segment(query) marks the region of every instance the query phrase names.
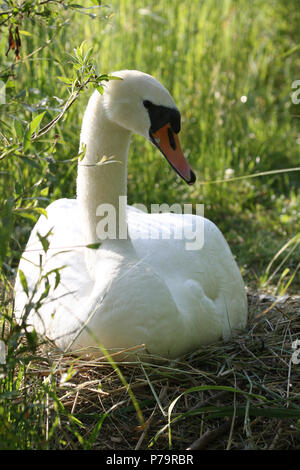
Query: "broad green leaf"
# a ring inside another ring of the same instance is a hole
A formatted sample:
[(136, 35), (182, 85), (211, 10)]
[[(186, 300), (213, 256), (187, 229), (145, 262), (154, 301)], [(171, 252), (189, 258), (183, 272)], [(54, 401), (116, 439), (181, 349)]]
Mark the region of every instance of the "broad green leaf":
[(99, 85), (95, 87), (102, 96), (104, 91), (103, 86), (100, 85), (99, 87)]
[(30, 147), (32, 135), (36, 130), (39, 126), (45, 113), (46, 112), (43, 112), (35, 117), (29, 124), (29, 125), (24, 135), (23, 146), (25, 151)]
[(29, 125), (29, 130), (30, 136), (34, 133), (39, 126), (42, 120), (45, 113), (45, 111), (35, 117), (31, 122)]
[(47, 239), (47, 237), (45, 236), (43, 236), (38, 233), (37, 234), (37, 235), (40, 241), (45, 252), (45, 254), (48, 250), (50, 243)]
[(16, 213), (17, 215), (30, 220), (34, 222), (35, 223), (37, 222), (37, 218), (33, 213), (21, 211), (18, 210)]

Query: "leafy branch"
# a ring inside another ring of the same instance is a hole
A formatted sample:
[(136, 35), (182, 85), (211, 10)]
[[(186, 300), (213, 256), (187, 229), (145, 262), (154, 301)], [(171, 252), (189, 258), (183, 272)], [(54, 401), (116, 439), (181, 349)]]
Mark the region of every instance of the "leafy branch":
[[(20, 35), (19, 26), (25, 18), (45, 20), (47, 22), (52, 22), (58, 19), (59, 21), (58, 9), (68, 10), (77, 12), (87, 14), (93, 18), (97, 16), (93, 13), (86, 13), (85, 10), (90, 8), (81, 5), (72, 3), (72, 0), (43, 0), (39, 1), (35, 0), (27, 0), (23, 1), (11, 0), (4, 0), (0, 6), (0, 20), (1, 18), (0, 27), (5, 25), (8, 29), (8, 48), (6, 54), (7, 56), (11, 50), (15, 52), (15, 56), (19, 61), (20, 57), (20, 50), (22, 45)], [(101, 8), (101, 0), (90, 0), (93, 5), (93, 8)]]
[(61, 119), (76, 100), (80, 94), (88, 85), (98, 90), (102, 95), (103, 91), (103, 86), (101, 82), (119, 78), (115, 77), (106, 74), (98, 75), (94, 64), (91, 58), (93, 52), (93, 48), (86, 49), (86, 43), (85, 41), (74, 50), (74, 55), (70, 57), (73, 64), (73, 77), (70, 78), (61, 76), (57, 78), (70, 88), (70, 95), (59, 114), (35, 134), (32, 137), (32, 142), (45, 134), (55, 126)]
[(105, 74), (98, 75), (95, 64), (92, 59), (93, 49), (86, 46), (85, 40), (81, 45), (74, 49), (74, 55), (70, 55), (70, 60), (73, 65), (73, 75), (70, 77), (62, 76), (58, 77), (61, 82), (68, 86), (70, 93), (68, 98), (63, 105), (61, 111), (49, 122), (40, 129), (40, 125), (45, 114), (45, 111), (34, 117), (32, 121), (28, 123), (24, 134), (17, 126), (16, 131), (19, 140), (18, 144), (14, 142), (10, 145), (6, 145), (5, 151), (0, 156), (0, 160), (14, 153), (26, 152), (32, 143), (49, 132), (64, 116), (77, 99), (82, 91), (88, 87), (96, 89), (102, 94), (103, 92), (103, 82), (119, 79), (119, 78)]

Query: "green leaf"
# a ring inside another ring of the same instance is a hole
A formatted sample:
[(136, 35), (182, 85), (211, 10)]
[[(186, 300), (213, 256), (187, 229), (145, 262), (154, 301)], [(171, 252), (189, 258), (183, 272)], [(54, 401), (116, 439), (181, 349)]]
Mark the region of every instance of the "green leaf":
[(67, 77), (61, 76), (56, 77), (62, 82), (68, 85), (72, 85), (73, 83), (73, 79)]
[(31, 36), (32, 38), (33, 34), (28, 31), (24, 30), (19, 30), (19, 33), (22, 35), (27, 36)]
[(47, 239), (47, 236), (44, 236), (40, 235), (37, 231), (37, 235), (42, 245), (43, 249), (45, 252), (46, 253), (47, 253), (50, 243)]
[(33, 352), (36, 350), (38, 342), (38, 338), (37, 334), (35, 330), (31, 331), (29, 331), (25, 330), (25, 334), (28, 344), (29, 349)]
[(39, 302), (40, 302), (45, 298), (48, 296), (50, 289), (50, 285), (49, 281), (47, 277), (47, 275), (45, 276), (43, 276), (43, 278), (45, 281), (45, 285), (44, 290), (38, 301)]
[(39, 126), (44, 116), (45, 112), (45, 111), (35, 117), (31, 122), (29, 125), (29, 132), (31, 136), (36, 130)]
[(23, 126), (20, 120), (14, 119), (14, 128), (17, 136), (20, 141), (22, 140), (23, 136)]
[(69, 7), (81, 9), (85, 7), (84, 6), (77, 4), (69, 4)]
[(84, 447), (87, 451), (88, 450), (92, 449), (93, 445), (94, 444), (99, 433), (101, 428), (104, 421), (108, 415), (107, 413), (104, 413), (100, 418), (96, 424), (87, 442)]
[(49, 192), (49, 187), (47, 187), (43, 188), (40, 192), (40, 195), (44, 197), (48, 196)]
[[(34, 158), (30, 158), (25, 156), (22, 156), (22, 159), (26, 161), (29, 165), (39, 170), (40, 170), (40, 165), (36, 162)], [(29, 146), (30, 144), (30, 138), (29, 140)], [(25, 151), (25, 146), (24, 149)], [(25, 141), (25, 138), (24, 139)]]
[[(83, 144), (82, 143), (80, 151), (78, 155), (78, 157), (79, 161), (82, 161), (85, 156), (86, 152), (86, 146), (87, 145)], [(75, 158), (77, 158), (76, 156)]]
[(39, 207), (35, 207), (33, 210), (38, 213), (45, 216), (47, 219), (48, 215), (46, 209)]
[(101, 86), (98, 85), (95, 87), (102, 96), (104, 91), (103, 86), (99, 85)]
[(116, 76), (106, 74), (102, 74), (104, 75), (97, 76), (97, 80), (98, 84), (101, 84), (102, 81), (120, 80), (123, 80), (123, 78)]
[(56, 270), (55, 275), (55, 282), (54, 291), (57, 288), (60, 282), (61, 277), (60, 276), (59, 270)]
[(94, 243), (87, 245), (86, 244), (86, 248), (94, 249), (98, 249), (101, 245), (101, 242), (97, 243)]
[(5, 84), (5, 86), (6, 90), (10, 88), (15, 88), (16, 85), (14, 81), (9, 79)]
[(39, 126), (42, 120), (45, 113), (45, 110), (44, 112), (38, 115), (30, 122), (28, 127), (24, 135), (23, 146), (25, 151), (30, 147), (32, 135), (36, 130)]
[(29, 295), (29, 293), (27, 281), (26, 277), (24, 273), (20, 268), (18, 272), (20, 281), (23, 288), (23, 289), (27, 295), (28, 297)]
[(68, 417), (71, 422), (79, 426), (79, 427), (83, 427), (84, 429), (84, 424), (76, 417), (73, 415), (69, 414)]
[(23, 142), (23, 146), (24, 152), (30, 147), (31, 141), (31, 135), (29, 129), (30, 128), (27, 128), (24, 134)]
[(23, 211), (17, 211), (16, 213), (17, 215), (30, 220), (34, 222), (35, 224), (37, 221), (37, 219), (35, 215), (31, 213)]
[(92, 47), (88, 49), (86, 53), (84, 58), (84, 62), (87, 62), (91, 57), (93, 53), (94, 49), (93, 47)]

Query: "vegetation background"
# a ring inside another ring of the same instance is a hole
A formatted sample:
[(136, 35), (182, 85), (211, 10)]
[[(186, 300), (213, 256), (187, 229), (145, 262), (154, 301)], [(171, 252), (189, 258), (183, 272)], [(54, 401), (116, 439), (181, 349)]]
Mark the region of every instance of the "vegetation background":
[[(0, 384), (0, 448), (92, 448), (101, 434), (102, 423), (109, 413), (105, 413), (87, 430), (87, 423), (72, 412), (62, 400), (57, 377), (57, 362), (47, 362), (47, 379), (36, 381), (31, 377), (38, 375), (36, 361), (36, 338), (29, 335), (24, 339), (12, 319), (12, 286), (18, 261), (34, 223), (50, 201), (63, 197), (74, 197), (79, 138), (82, 116), (92, 87), (99, 87), (109, 72), (126, 68), (142, 70), (155, 76), (170, 90), (182, 114), (181, 144), (198, 178), (194, 187), (188, 187), (169, 168), (153, 147), (137, 136), (133, 137), (129, 160), (128, 189), (129, 203), (205, 203), (205, 215), (218, 225), (228, 241), (240, 267), (250, 294), (266, 293), (276, 298), (297, 293), (300, 285), (300, 215), (299, 130), (300, 104), (292, 102), (293, 82), (300, 79), (300, 13), (298, 1), (195, 0), (186, 2), (179, 0), (110, 0), (107, 6), (97, 1), (28, 1), (6, 0), (0, 2), (0, 77), (5, 87), (6, 100), (0, 107), (0, 203), (1, 333), (6, 344), (7, 358)], [(288, 407), (279, 401), (277, 419)], [(294, 406), (294, 418), (299, 420), (299, 404)], [(252, 445), (262, 449), (264, 444), (252, 439)], [(134, 413), (139, 407), (131, 395)], [(293, 330), (289, 339), (296, 338), (298, 330)], [(63, 422), (67, 431), (62, 435)], [(246, 428), (247, 439), (252, 433)]]

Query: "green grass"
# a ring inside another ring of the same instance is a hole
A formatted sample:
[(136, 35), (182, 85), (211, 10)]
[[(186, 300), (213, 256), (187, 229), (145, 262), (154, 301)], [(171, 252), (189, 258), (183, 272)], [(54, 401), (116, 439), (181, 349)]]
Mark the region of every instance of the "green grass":
[[(56, 77), (70, 74), (71, 68), (68, 57), (84, 38), (94, 49), (94, 58), (101, 73), (126, 68), (136, 68), (154, 75), (170, 89), (182, 113), (182, 146), (198, 176), (197, 184), (190, 189), (171, 171), (151, 146), (138, 137), (134, 137), (129, 160), (129, 202), (153, 203), (160, 202), (205, 202), (205, 215), (215, 221), (224, 232), (246, 275), (254, 271), (257, 279), (275, 253), (287, 240), (299, 231), (299, 172), (265, 176), (221, 184), (207, 184), (208, 181), (223, 179), (226, 169), (232, 168), (237, 176), (299, 166), (299, 110), (291, 101), (291, 84), (296, 79), (299, 68), (299, 50), (292, 52), (299, 40), (296, 4), (291, 2), (288, 7), (282, 2), (264, 4), (258, 0), (247, 6), (238, 1), (214, 2), (184, 2), (173, 0), (168, 7), (162, 2), (153, 2), (146, 9), (143, 0), (111, 2), (111, 8), (105, 9), (105, 14), (114, 13), (108, 20), (77, 15), (67, 26), (57, 31), (27, 21), (26, 28), (32, 36), (22, 36), (22, 54), (26, 56), (50, 39), (51, 44), (14, 68), (15, 77), (8, 91), (9, 97), (18, 97), (21, 109), (12, 101), (7, 109), (2, 110), (4, 121), (31, 120), (30, 106), (35, 112), (46, 111), (44, 122), (52, 118), (59, 103), (53, 96), (66, 97), (66, 88)], [(26, 206), (25, 198), (40, 196), (40, 192), (48, 187), (50, 201), (63, 196), (72, 197), (75, 193), (76, 163), (62, 163), (77, 155), (81, 119), (88, 97), (86, 92), (69, 111), (66, 117), (45, 139), (50, 144), (39, 143), (28, 153), (28, 157), (38, 153), (38, 146), (43, 147), (41, 158), (23, 160), (10, 157), (1, 162), (5, 176), (2, 180), (2, 193), (7, 198), (15, 186), (18, 196), (23, 196), (21, 207)], [(18, 218), (15, 223), (17, 228), (22, 224), (24, 229), (24, 220)], [(2, 36), (2, 51), (6, 48), (7, 37)], [(60, 137), (53, 149), (54, 132)], [(247, 96), (246, 104), (241, 102), (241, 96)], [(6, 65), (14, 58), (11, 52)], [(33, 189), (42, 176), (44, 180)]]
[[(3, 336), (11, 341), (8, 380), (0, 379), (0, 413), (3, 418), (0, 430), (0, 447), (29, 448), (48, 448), (51, 442), (64, 448), (63, 442), (76, 441), (78, 446), (86, 447), (102, 429), (102, 421), (96, 421), (91, 441), (85, 441), (82, 432), (84, 425), (72, 418), (72, 412), (61, 404), (55, 375), (47, 374), (51, 383), (40, 386), (31, 370), (35, 363), (34, 348), (32, 354), (9, 319), (12, 311), (11, 285), (20, 255), (36, 219), (49, 202), (61, 197), (75, 197), (76, 164), (82, 115), (90, 93), (84, 91), (52, 131), (32, 143), (25, 141), (26, 127), (35, 117), (45, 111), (42, 126), (54, 118), (61, 110), (61, 101), (68, 98), (67, 86), (57, 77), (73, 75), (73, 67), (69, 55), (84, 39), (93, 49), (93, 58), (100, 74), (126, 68), (135, 68), (154, 75), (171, 91), (182, 115), (181, 145), (198, 177), (194, 187), (188, 187), (170, 169), (154, 148), (137, 136), (133, 137), (129, 160), (128, 195), (129, 203), (205, 203), (205, 216), (217, 223), (228, 241), (251, 291), (262, 288), (274, 294), (293, 293), (299, 291), (300, 171), (269, 174), (253, 178), (245, 176), (287, 168), (299, 167), (300, 141), (299, 119), (300, 105), (293, 104), (291, 98), (292, 82), (300, 78), (300, 14), (297, 0), (272, 2), (232, 0), (155, 1), (131, 0), (111, 0), (108, 7), (78, 11), (58, 8), (59, 14), (54, 16), (55, 6), (49, 5), (53, 14), (43, 16), (25, 15), (18, 19), (22, 45), (20, 50), (21, 60), (16, 61), (12, 49), (6, 57), (8, 46), (8, 32), (4, 25), (0, 41), (1, 59), (0, 76), (6, 83), (7, 105), (0, 105), (1, 158), (0, 163), (0, 224), (1, 306)], [(56, 433), (65, 421), (69, 423), (66, 435), (58, 439)], [(217, 183), (228, 175), (229, 168), (234, 177), (246, 177)], [(97, 2), (78, 2), (83, 5), (94, 6)], [(50, 399), (53, 404), (52, 412), (46, 409)], [(19, 347), (20, 355), (14, 356), (14, 347)], [(31, 394), (26, 396), (27, 384)], [(6, 442), (1, 441), (6, 434)]]

